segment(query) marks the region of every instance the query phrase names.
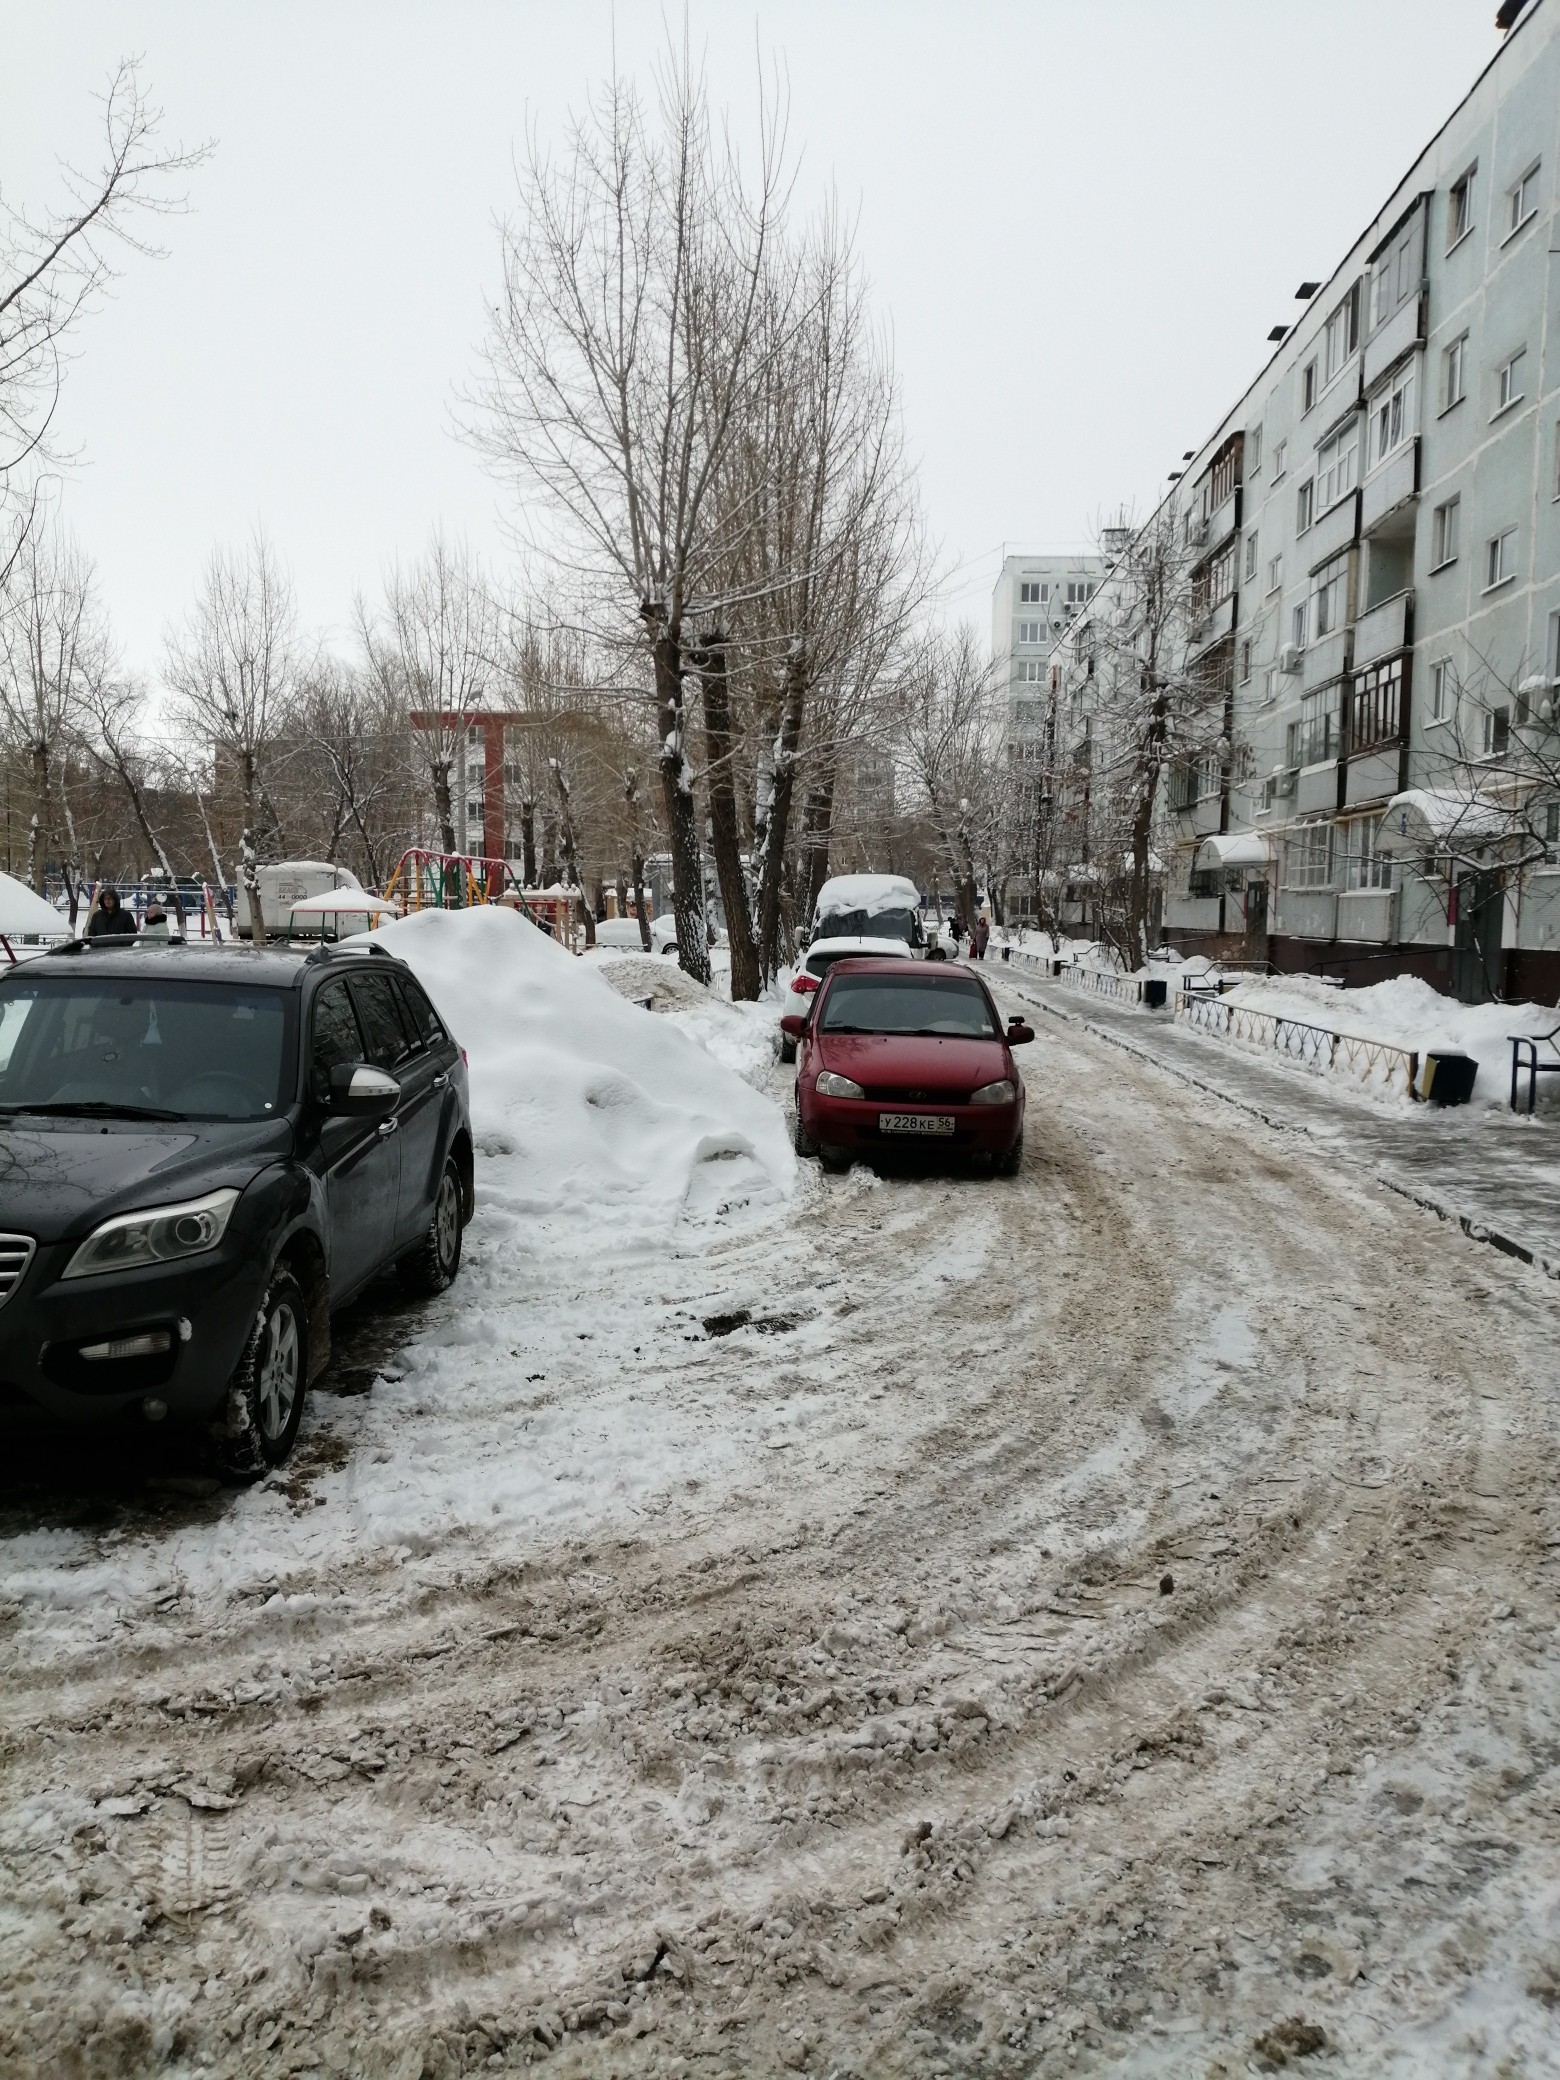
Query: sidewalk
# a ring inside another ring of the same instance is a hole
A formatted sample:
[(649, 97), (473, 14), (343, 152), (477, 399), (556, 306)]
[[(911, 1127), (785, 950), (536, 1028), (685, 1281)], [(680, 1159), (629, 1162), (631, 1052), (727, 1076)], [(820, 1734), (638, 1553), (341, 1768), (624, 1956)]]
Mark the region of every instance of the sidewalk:
[(1314, 1072), (1271, 1062), (1254, 1050), (1198, 1033), (1174, 1022), (1169, 1009), (1152, 1012), (1123, 1007), (1007, 967), (988, 967), (988, 977), (1016, 998), (1078, 1025), (1279, 1127), (1298, 1132), (1371, 1170), (1382, 1182), (1463, 1227), (1466, 1232), (1560, 1277), (1560, 1130), (1551, 1119), (1417, 1104), (1400, 1110)]

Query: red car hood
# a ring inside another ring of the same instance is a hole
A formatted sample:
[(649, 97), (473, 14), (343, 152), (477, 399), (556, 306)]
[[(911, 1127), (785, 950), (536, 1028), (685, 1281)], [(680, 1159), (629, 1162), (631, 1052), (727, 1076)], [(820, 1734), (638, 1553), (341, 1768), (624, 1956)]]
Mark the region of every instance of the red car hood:
[(911, 1089), (925, 1090), (931, 1098), (964, 1093), (1005, 1077), (1016, 1077), (1006, 1044), (998, 1040), (908, 1036), (825, 1034), (818, 1035), (817, 1066), (854, 1079), (869, 1095), (888, 1087), (902, 1094)]

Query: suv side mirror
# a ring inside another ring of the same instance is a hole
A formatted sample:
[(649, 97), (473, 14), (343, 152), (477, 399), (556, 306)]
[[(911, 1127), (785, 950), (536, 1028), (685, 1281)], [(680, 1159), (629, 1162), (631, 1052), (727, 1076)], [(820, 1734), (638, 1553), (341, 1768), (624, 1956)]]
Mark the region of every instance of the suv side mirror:
[(367, 1063), (337, 1063), (331, 1068), (329, 1079), (329, 1109), (334, 1113), (348, 1117), (382, 1118), (393, 1112), (401, 1094), (400, 1085), (393, 1076)]
[(1005, 1037), (1009, 1047), (1032, 1042), (1035, 1038), (1035, 1033), (1033, 1028), (1016, 1015), (1011, 1015)]

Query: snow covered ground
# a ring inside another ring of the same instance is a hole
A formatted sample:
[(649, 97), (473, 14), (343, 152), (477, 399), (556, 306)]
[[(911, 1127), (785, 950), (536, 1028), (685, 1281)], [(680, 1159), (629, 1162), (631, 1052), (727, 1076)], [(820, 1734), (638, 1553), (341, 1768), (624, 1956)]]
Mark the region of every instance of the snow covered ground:
[[(356, 1309), (293, 1466), (247, 1494), (29, 1460), (0, 1489), (0, 2069), (10, 2072), (441, 2075), (536, 2066), (569, 2075), (1241, 2073), (1324, 2047), (1302, 2070), (1413, 2075), (1551, 2072), (1560, 1972), (1558, 1513), (1550, 1470), (1560, 1395), (1554, 1288), (1352, 1175), (1052, 1019), (1024, 1055), (1030, 1145), (1016, 1180), (785, 1169), (773, 1008), (722, 1006), (661, 961), (527, 959), (518, 1001), (496, 949), (477, 978), (439, 971), (448, 946), (417, 924), (395, 928), (469, 1047), (484, 1152), (462, 1280), (424, 1311)], [(534, 991), (553, 992), (567, 1026), (540, 1100), (518, 1090)]]

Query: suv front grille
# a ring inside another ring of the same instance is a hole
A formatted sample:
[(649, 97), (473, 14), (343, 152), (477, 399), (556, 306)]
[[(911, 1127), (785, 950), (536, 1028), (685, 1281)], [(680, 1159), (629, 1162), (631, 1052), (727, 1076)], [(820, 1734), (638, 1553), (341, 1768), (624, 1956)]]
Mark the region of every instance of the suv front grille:
[(0, 1307), (4, 1304), (22, 1280), (35, 1249), (34, 1238), (20, 1235), (0, 1235)]

